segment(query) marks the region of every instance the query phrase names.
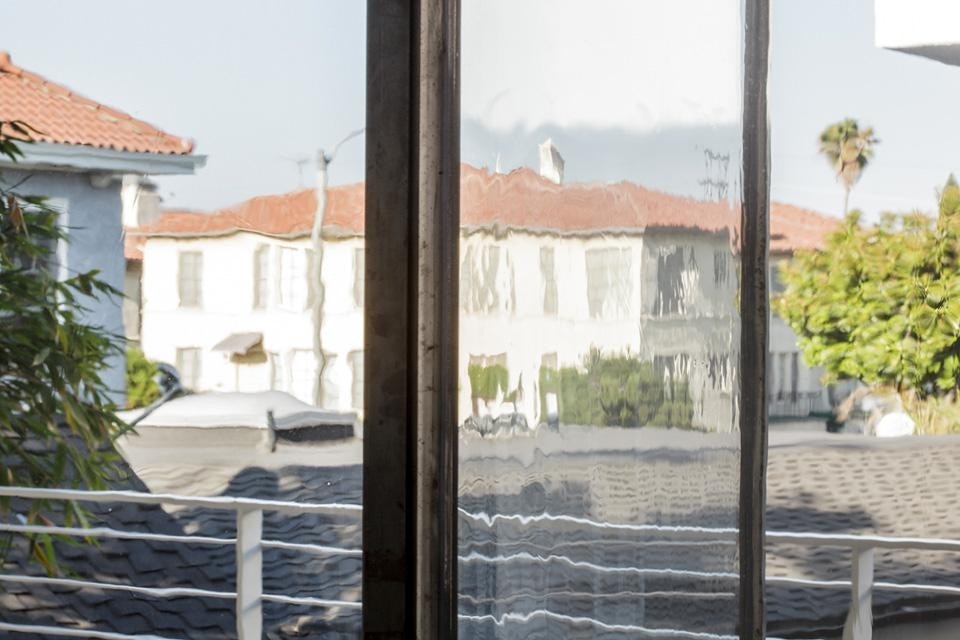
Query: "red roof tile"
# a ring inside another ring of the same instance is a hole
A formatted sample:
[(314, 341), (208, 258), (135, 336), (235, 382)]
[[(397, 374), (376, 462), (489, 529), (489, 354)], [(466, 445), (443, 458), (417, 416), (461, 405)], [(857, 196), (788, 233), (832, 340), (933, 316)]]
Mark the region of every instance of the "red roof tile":
[[(461, 224), (468, 229), (493, 228), (572, 234), (635, 232), (650, 228), (683, 228), (717, 232), (729, 229), (737, 233), (740, 211), (721, 203), (700, 201), (648, 189), (630, 182), (557, 185), (540, 177), (530, 169), (520, 169), (507, 174), (496, 174), (464, 164), (461, 168)], [(315, 190), (304, 189), (286, 194), (256, 197), (236, 205), (210, 213), (187, 211), (167, 211), (155, 223), (136, 229), (134, 233), (152, 236), (206, 236), (248, 231), (272, 236), (297, 237), (310, 234), (316, 203)], [(771, 251), (782, 252), (819, 246), (825, 235), (839, 224), (838, 220), (790, 205), (773, 203)], [(339, 235), (359, 235), (363, 233), (364, 192), (362, 183), (330, 188), (325, 224), (325, 233)]]
[[(166, 133), (143, 121), (74, 93), (69, 89), (13, 64), (8, 52), (0, 52), (0, 121), (21, 120), (37, 131), (31, 133), (35, 141), (87, 146), (123, 151), (168, 154), (189, 154), (193, 148), (192, 141)], [(13, 135), (7, 126), (5, 133)]]
[(146, 239), (144, 236), (134, 235), (125, 232), (124, 237), (124, 256), (126, 260), (139, 261), (143, 260), (143, 245)]

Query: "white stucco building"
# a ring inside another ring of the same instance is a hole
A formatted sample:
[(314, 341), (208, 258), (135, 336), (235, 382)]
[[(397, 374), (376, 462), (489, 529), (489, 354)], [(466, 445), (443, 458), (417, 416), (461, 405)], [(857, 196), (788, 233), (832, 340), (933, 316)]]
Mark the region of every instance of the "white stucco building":
[(960, 4), (954, 0), (875, 0), (875, 43), (879, 47), (926, 57), (951, 65), (960, 66)]
[[(580, 366), (593, 347), (609, 354), (628, 352), (649, 363), (666, 384), (684, 382), (692, 405), (694, 427), (725, 431), (733, 427), (739, 327), (736, 307), (738, 276), (734, 237), (739, 223), (739, 210), (725, 203), (696, 201), (646, 189), (632, 183), (563, 185), (557, 170), (546, 178), (527, 168), (500, 175), (465, 165), (461, 167), (460, 326), (460, 417), (518, 411), (533, 423), (544, 420), (565, 401), (541, 390), (543, 371)], [(147, 357), (177, 365), (187, 385), (200, 390), (284, 390), (333, 410), (361, 409), (363, 369), (363, 188), (360, 184), (330, 188), (322, 240), (322, 347), (326, 357), (317, 398), (313, 392), (318, 368), (314, 354), (312, 306), (321, 292), (307, 284), (316, 255), (308, 238), (318, 202), (314, 190), (260, 197), (211, 213), (172, 211), (133, 232), (141, 239), (143, 258), (142, 346)], [(775, 204), (773, 252), (782, 257), (795, 248), (815, 246), (834, 223), (818, 214)], [(778, 390), (782, 405), (804, 394), (823, 394), (818, 375), (802, 365), (793, 335), (775, 322), (772, 349), (776, 365), (786, 353)], [(499, 370), (496, 393), (475, 389), (470, 369)]]
[[(121, 215), (121, 180), (127, 174), (192, 174), (205, 159), (192, 153), (192, 141), (166, 133), (147, 123), (82, 96), (39, 75), (16, 66), (6, 52), (0, 52), (0, 121), (6, 125), (3, 133), (10, 135), (12, 131), (7, 123), (18, 120), (31, 128), (33, 142), (20, 145), (24, 156), (16, 162), (0, 159), (0, 177), (6, 185), (19, 185), (16, 190), (22, 195), (45, 196), (52, 207), (59, 211), (62, 225), (67, 231), (67, 240), (57, 247), (56, 267), (60, 276), (97, 269), (101, 279), (118, 290), (124, 290), (124, 242)], [(85, 321), (117, 336), (123, 333), (122, 300), (101, 297), (86, 301)], [(122, 404), (125, 390), (124, 361), (119, 354), (109, 365), (103, 376), (115, 400)]]

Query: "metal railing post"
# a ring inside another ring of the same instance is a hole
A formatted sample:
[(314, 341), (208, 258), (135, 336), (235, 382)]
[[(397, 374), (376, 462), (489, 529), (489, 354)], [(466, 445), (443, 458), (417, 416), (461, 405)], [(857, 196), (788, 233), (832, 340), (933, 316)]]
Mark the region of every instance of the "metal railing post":
[(262, 636), (262, 539), (263, 511), (258, 509), (238, 509), (237, 514), (236, 570), (236, 608), (238, 640), (260, 640)]
[(872, 596), (874, 573), (874, 559), (875, 549), (871, 547), (853, 547), (851, 551), (852, 561), (852, 577), (851, 604), (844, 628), (843, 640), (872, 640)]

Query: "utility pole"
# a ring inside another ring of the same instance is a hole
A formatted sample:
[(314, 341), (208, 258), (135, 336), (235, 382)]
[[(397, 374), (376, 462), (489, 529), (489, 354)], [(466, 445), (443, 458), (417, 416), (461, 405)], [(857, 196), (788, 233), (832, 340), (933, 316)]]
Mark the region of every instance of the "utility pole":
[(311, 231), (312, 267), (310, 275), (313, 286), (312, 314), (314, 355), (317, 367), (313, 391), (313, 404), (320, 407), (322, 402), (322, 382), (327, 364), (322, 338), (322, 327), (325, 291), (322, 280), (323, 252), (322, 230), (324, 222), (328, 197), (328, 168), (334, 159), (340, 147), (346, 142), (363, 133), (366, 129), (359, 129), (350, 133), (337, 144), (329, 156), (321, 148), (317, 154), (317, 202), (313, 224)]

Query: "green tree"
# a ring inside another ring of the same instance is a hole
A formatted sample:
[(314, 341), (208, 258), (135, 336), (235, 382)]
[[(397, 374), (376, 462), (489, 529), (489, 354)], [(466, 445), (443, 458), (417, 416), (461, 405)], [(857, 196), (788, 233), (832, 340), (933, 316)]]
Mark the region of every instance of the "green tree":
[[(51, 248), (64, 238), (56, 213), (43, 198), (19, 195), (14, 188), (0, 183), (0, 399), (0, 484), (42, 487), (65, 486), (102, 489), (116, 468), (118, 457), (112, 445), (113, 436), (121, 429), (102, 377), (108, 359), (120, 351), (114, 338), (84, 320), (85, 300), (120, 294), (99, 279), (96, 271), (78, 273), (60, 281), (54, 274)], [(29, 524), (58, 519), (69, 525), (85, 522), (84, 511), (72, 502), (32, 500), (25, 515)], [(5, 134), (5, 129), (20, 139), (29, 137), (30, 131), (22, 123), (0, 123), (0, 154), (15, 162), (21, 156), (18, 143)], [(50, 571), (57, 571), (50, 536), (32, 537), (32, 553)], [(8, 499), (0, 501), (0, 512), (8, 512), (12, 505)]]
[(681, 378), (667, 385), (652, 363), (643, 361), (630, 353), (606, 354), (593, 347), (584, 357), (581, 367), (562, 367), (558, 372), (543, 367), (540, 373), (541, 401), (545, 406), (545, 392), (558, 393), (560, 420), (564, 424), (621, 426), (625, 427), (656, 426), (690, 428), (692, 424), (693, 404), (687, 381)]
[(828, 237), (824, 250), (800, 252), (780, 269), (786, 289), (774, 302), (775, 308), (796, 333), (807, 364), (824, 367), (828, 381), (852, 377), (873, 386), (887, 386), (923, 397), (956, 395), (960, 373), (960, 188), (952, 175), (940, 192), (939, 213), (934, 217), (918, 212), (901, 215), (885, 214), (877, 226), (861, 226), (859, 212), (850, 212), (842, 227)]
[(146, 358), (140, 349), (133, 347), (128, 347), (126, 353), (126, 370), (127, 404), (128, 409), (140, 408), (145, 407), (159, 398), (161, 394), (156, 379), (158, 372), (157, 365)]
[(872, 159), (874, 154), (874, 146), (880, 141), (875, 138), (872, 126), (861, 129), (857, 120), (850, 118), (829, 125), (821, 134), (819, 140), (819, 151), (827, 160), (834, 171), (837, 179), (844, 187), (844, 197), (843, 214), (847, 216), (850, 191), (860, 178), (863, 171)]

